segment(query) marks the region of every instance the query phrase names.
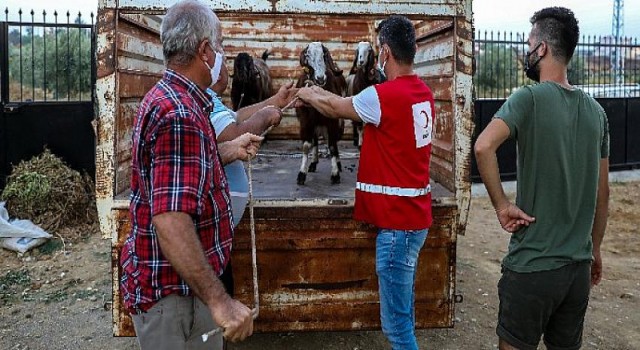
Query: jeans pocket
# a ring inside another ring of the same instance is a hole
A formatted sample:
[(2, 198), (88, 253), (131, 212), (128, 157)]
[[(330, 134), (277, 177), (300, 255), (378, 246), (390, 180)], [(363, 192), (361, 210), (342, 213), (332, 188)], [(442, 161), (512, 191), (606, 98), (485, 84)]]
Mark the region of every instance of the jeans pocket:
[(405, 235), (406, 260), (406, 264), (410, 267), (416, 267), (418, 260), (420, 251), (422, 248), (426, 239), (427, 233), (428, 235), (428, 230), (418, 230), (414, 231), (407, 231)]
[(396, 253), (397, 236), (395, 231), (391, 230), (379, 230), (376, 240), (376, 266), (377, 272), (393, 267), (393, 260)]

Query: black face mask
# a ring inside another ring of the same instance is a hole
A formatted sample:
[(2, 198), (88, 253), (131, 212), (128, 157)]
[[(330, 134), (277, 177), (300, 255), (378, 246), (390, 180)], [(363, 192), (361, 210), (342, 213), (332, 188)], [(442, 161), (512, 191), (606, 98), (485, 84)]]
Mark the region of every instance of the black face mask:
[(540, 82), (540, 70), (538, 65), (542, 57), (538, 56), (537, 61), (536, 59), (534, 63), (530, 63), (530, 57), (540, 46), (542, 43), (541, 41), (534, 49), (532, 52), (527, 52), (524, 67), (524, 71), (527, 77), (532, 80), (536, 82)]

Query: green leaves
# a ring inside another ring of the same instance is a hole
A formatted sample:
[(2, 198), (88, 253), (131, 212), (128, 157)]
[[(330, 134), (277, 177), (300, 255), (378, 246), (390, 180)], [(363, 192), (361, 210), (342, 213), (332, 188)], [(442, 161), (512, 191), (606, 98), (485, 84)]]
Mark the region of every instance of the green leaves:
[(74, 100), (91, 100), (92, 79), (91, 60), (93, 55), (91, 41), (91, 28), (68, 28), (56, 27), (44, 28), (25, 25), (20, 33), (19, 27), (13, 27), (9, 34), (9, 60), (10, 96), (12, 101)]

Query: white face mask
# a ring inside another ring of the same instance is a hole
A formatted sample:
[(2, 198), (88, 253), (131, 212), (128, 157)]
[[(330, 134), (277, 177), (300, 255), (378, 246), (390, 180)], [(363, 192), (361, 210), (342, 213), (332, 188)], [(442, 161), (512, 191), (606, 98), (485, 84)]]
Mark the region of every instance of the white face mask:
[(215, 84), (219, 80), (221, 69), (223, 63), (224, 57), (223, 53), (214, 50), (215, 54), (215, 59), (213, 67), (210, 67), (206, 61), (204, 61), (205, 65), (209, 68), (212, 82), (211, 82), (210, 86)]

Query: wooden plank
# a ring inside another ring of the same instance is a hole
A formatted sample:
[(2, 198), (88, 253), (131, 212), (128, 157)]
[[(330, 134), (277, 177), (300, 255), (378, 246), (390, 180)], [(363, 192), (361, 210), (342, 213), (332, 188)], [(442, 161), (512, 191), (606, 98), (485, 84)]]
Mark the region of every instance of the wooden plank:
[(455, 143), (455, 176), (456, 182), (455, 187), (448, 187), (455, 190), (459, 215), (456, 221), (457, 225), (456, 230), (459, 234), (464, 234), (468, 216), (471, 198), (470, 168), (472, 147), (471, 141), (474, 130), (473, 101), (472, 97), (473, 81), (473, 29), (470, 4), (465, 4), (464, 13), (456, 19), (456, 40), (457, 44), (455, 96), (456, 110), (454, 118), (456, 134)]
[[(373, 14), (386, 15), (390, 13), (398, 13), (412, 15), (455, 16), (458, 12), (458, 1), (450, 0), (407, 1), (385, 0), (368, 0), (365, 7), (360, 1), (337, 0), (325, 1), (315, 1), (310, 5), (309, 0), (281, 0), (277, 1), (267, 0), (208, 0), (204, 2), (217, 13), (222, 11), (263, 13), (267, 12), (291, 14), (311, 13), (326, 14)], [(150, 11), (163, 12), (177, 0), (166, 1), (154, 0), (118, 0), (118, 8), (131, 12)]]
[(119, 71), (118, 74), (119, 81), (118, 88), (118, 96), (121, 98), (138, 98), (141, 100), (144, 96), (159, 80), (158, 76), (145, 74), (141, 72), (129, 71)]
[(117, 38), (117, 47), (119, 55), (125, 55), (131, 57), (139, 57), (148, 61), (157, 62), (162, 62), (163, 53), (162, 52), (162, 47), (157, 37), (150, 41), (148, 36), (136, 36), (136, 30), (129, 33), (119, 30)]
[(422, 79), (425, 83), (431, 90), (434, 96), (434, 100), (442, 102), (451, 102), (453, 97), (453, 78), (446, 76), (440, 76), (436, 77), (427, 77)]
[[(294, 213), (288, 208), (259, 208), (256, 212), (257, 221), (265, 222), (256, 228), (257, 237), (259, 284), (261, 308), (255, 330), (265, 332), (299, 330), (332, 330), (379, 329), (378, 285), (375, 270), (375, 244), (376, 228), (347, 219), (337, 220), (344, 223), (342, 230), (332, 225), (323, 225), (332, 220), (305, 220), (313, 229), (302, 229), (300, 214)], [(454, 277), (450, 268), (451, 258), (455, 253), (455, 238), (451, 230), (455, 207), (434, 207), (434, 222), (438, 223), (431, 228), (427, 241), (420, 256), (416, 278), (416, 315), (417, 327), (445, 327), (453, 325), (450, 310), (453, 306), (451, 281)], [(234, 238), (234, 249), (233, 254), (235, 287), (238, 299), (251, 306), (253, 298), (249, 224), (245, 219), (238, 228)], [(119, 237), (117, 243), (113, 245), (113, 267), (114, 275), (120, 276), (119, 251), (130, 229), (128, 211), (124, 208), (116, 213)], [(118, 288), (114, 286), (114, 320), (120, 321), (117, 335), (134, 335), (127, 315), (122, 308)], [(352, 212), (352, 208), (322, 208), (332, 213), (344, 216)], [(306, 214), (313, 212), (315, 208), (302, 208)], [(281, 227), (298, 227), (298, 230), (282, 230)]]

